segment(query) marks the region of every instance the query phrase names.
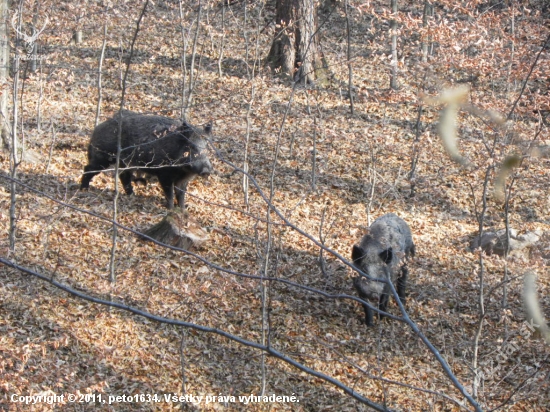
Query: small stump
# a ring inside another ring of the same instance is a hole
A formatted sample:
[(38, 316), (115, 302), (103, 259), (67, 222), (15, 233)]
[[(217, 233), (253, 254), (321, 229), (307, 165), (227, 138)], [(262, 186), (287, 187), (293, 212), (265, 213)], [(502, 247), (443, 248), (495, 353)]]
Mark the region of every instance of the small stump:
[(162, 243), (188, 250), (194, 246), (198, 246), (208, 238), (208, 234), (194, 219), (190, 218), (188, 212), (178, 208), (168, 211), (168, 213), (161, 221), (145, 231), (144, 234)]

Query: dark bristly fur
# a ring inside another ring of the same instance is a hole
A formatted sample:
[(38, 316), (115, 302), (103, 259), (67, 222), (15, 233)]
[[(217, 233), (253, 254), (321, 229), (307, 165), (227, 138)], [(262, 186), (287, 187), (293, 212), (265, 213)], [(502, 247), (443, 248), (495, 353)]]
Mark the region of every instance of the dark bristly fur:
[(157, 177), (165, 195), (168, 208), (173, 208), (175, 194), (179, 206), (183, 208), (187, 185), (196, 175), (207, 176), (214, 170), (205, 152), (207, 143), (205, 136), (211, 133), (211, 125), (200, 130), (184, 122), (160, 116), (138, 114), (130, 111), (122, 111), (122, 119), (119, 114), (97, 126), (92, 135), (88, 149), (88, 163), (85, 167), (81, 182), (81, 189), (87, 189), (93, 177), (116, 162), (118, 127), (121, 122), (121, 150), (119, 178), (127, 195), (133, 193), (132, 180), (134, 170)]
[[(375, 220), (369, 228), (369, 233), (364, 236), (359, 245), (354, 245), (352, 251), (352, 259), (355, 266), (363, 272), (374, 279), (389, 279), (393, 282), (397, 282), (397, 291), (401, 301), (405, 304), (405, 293), (408, 270), (405, 263), (401, 264), (404, 257), (414, 256), (415, 248), (410, 229), (406, 222), (395, 214), (391, 213), (382, 216)], [(369, 279), (359, 274), (353, 279), (353, 283), (361, 299), (370, 301), (378, 305), (379, 310), (386, 311), (389, 297), (391, 290), (388, 283)], [(373, 322), (373, 311), (366, 305), (364, 305), (365, 319), (367, 326), (371, 326)]]

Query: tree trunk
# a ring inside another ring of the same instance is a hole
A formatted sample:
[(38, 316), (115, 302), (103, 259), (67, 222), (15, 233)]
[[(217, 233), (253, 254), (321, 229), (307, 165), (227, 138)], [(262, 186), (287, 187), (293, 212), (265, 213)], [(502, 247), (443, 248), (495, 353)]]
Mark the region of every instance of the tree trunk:
[(280, 70), (290, 76), (294, 81), (306, 83), (321, 82), (326, 82), (326, 69), (319, 49), (317, 12), (314, 0), (277, 0), (276, 14), (277, 32), (267, 59), (268, 63), (276, 70)]
[[(9, 9), (8, 0), (0, 0), (0, 81), (4, 84), (9, 84), (9, 57), (10, 53), (9, 46), (9, 31), (7, 25), (8, 15)], [(8, 100), (9, 102), (9, 95), (6, 91), (0, 95), (0, 134), (4, 147), (10, 147), (10, 120)]]
[[(431, 34), (424, 34), (421, 45), (422, 53), (422, 61), (427, 62), (430, 49), (431, 45)], [(428, 18), (433, 16), (433, 5), (427, 0), (426, 0), (424, 4), (423, 17), (423, 28), (426, 29), (428, 25)]]
[[(398, 89), (397, 76), (397, 64), (398, 66), (397, 57), (397, 23), (393, 18), (390, 21), (391, 45), (391, 51), (392, 59), (391, 64), (390, 85), (391, 89), (396, 90)], [(391, 4), (392, 14), (395, 16), (398, 10), (397, 4), (397, 0), (391, 0)]]
[(188, 212), (183, 210), (178, 207), (169, 211), (165, 217), (158, 223), (146, 230), (144, 233), (148, 238), (141, 237), (147, 241), (149, 237), (162, 243), (189, 250), (194, 246), (198, 246), (203, 243), (208, 239), (208, 234), (196, 221), (189, 216)]

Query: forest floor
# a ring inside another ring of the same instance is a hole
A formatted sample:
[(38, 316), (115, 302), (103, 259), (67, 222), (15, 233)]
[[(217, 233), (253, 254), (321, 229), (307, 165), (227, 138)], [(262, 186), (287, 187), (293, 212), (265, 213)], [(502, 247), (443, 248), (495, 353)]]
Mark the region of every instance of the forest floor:
[[(462, 7), (451, 1), (438, 2), (431, 28), (432, 55), (422, 64), (420, 51), (422, 8), (417, 2), (399, 2), (399, 91), (389, 90), (388, 4), (379, 1), (350, 5), (350, 25), (355, 104), (352, 116), (347, 96), (346, 23), (343, 5), (319, 15), (321, 44), (332, 78), (329, 86), (297, 87), (262, 64), (275, 32), (273, 4), (237, 2), (226, 8), (223, 26), (221, 2), (203, 2), (196, 55), (193, 104), (186, 111), (188, 122), (198, 126), (214, 121), (209, 156), (216, 171), (208, 180), (196, 179), (189, 186), (186, 205), (191, 216), (208, 232), (209, 240), (190, 254), (141, 240), (134, 232), (147, 229), (165, 216), (164, 196), (157, 182), (135, 187), (135, 196), (116, 196), (118, 231), (114, 262), (116, 282), (109, 282), (113, 240), (114, 179), (112, 173), (96, 175), (88, 191), (78, 190), (97, 107), (97, 66), (107, 23), (107, 45), (103, 64), (101, 122), (120, 108), (121, 81), (142, 2), (88, 2), (85, 10), (76, 4), (41, 1), (38, 22), (51, 18), (40, 38), (42, 63), (38, 72), (21, 76), (17, 99), (21, 116), (18, 128), (30, 156), (17, 167), (15, 250), (9, 251), (11, 186), (9, 153), (0, 152), (0, 217), (2, 258), (90, 296), (112, 300), (156, 316), (220, 330), (251, 342), (262, 343), (262, 300), (267, 307), (270, 347), (314, 370), (337, 380), (366, 398), (394, 410), (423, 411), (473, 410), (418, 334), (402, 321), (384, 319), (367, 330), (361, 305), (350, 298), (329, 298), (319, 293), (355, 296), (352, 270), (344, 261), (375, 218), (391, 211), (408, 221), (418, 253), (409, 263), (407, 314), (448, 364), (454, 376), (485, 410), (541, 411), (550, 409), (548, 347), (527, 320), (522, 297), (524, 273), (536, 273), (540, 303), (548, 316), (550, 304), (550, 159), (533, 155), (529, 148), (550, 146), (549, 116), (550, 56), (548, 47), (541, 55), (510, 121), (497, 125), (467, 107), (458, 116), (459, 151), (473, 164), (468, 169), (452, 161), (442, 148), (437, 127), (441, 107), (421, 106), (420, 94), (435, 95), (458, 84), (468, 84), (470, 106), (507, 116), (549, 32), (544, 2), (519, 2), (517, 10), (476, 0)], [(164, 401), (165, 393), (205, 397), (189, 410), (268, 410), (323, 411), (371, 410), (338, 387), (251, 347), (217, 334), (165, 323), (81, 299), (31, 275), (4, 265), (0, 267), (0, 409), (12, 411), (70, 410), (163, 411), (180, 409), (180, 402)], [(125, 95), (125, 109), (177, 118), (182, 115), (182, 40), (179, 3), (160, 0), (147, 9), (137, 38)], [(540, 231), (540, 240), (528, 253), (508, 258), (471, 252), (469, 245), (478, 231), (485, 187), (487, 191), (484, 230), (503, 229), (506, 221), (519, 232)], [(508, 212), (493, 191), (501, 163), (510, 154), (526, 155), (507, 180)], [(85, 402), (27, 405), (12, 400), (12, 395), (81, 395)], [(198, 6), (183, 6), (188, 65), (191, 58)], [(266, 395), (295, 396), (299, 402), (261, 402), (245, 405), (237, 397), (261, 394), (264, 374)], [(247, 152), (251, 182), (246, 207), (242, 175), (231, 166), (242, 167)], [(133, 402), (103, 403), (110, 396), (134, 395), (159, 396), (159, 403), (143, 397)], [(84, 32), (84, 42), (75, 45), (70, 39), (76, 27)], [(285, 281), (270, 281), (263, 301), (261, 275)], [(224, 46), (221, 76), (217, 63), (222, 42)], [(399, 309), (392, 299), (388, 311), (399, 317)], [(475, 358), (480, 382), (474, 384)], [(23, 19), (32, 21), (30, 6)], [(267, 207), (267, 198), (280, 215)], [(409, 173), (416, 157), (414, 177)]]

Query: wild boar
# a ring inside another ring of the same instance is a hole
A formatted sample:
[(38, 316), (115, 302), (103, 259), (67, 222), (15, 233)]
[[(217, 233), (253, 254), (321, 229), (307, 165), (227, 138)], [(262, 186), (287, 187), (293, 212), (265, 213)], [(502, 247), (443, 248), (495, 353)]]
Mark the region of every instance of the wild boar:
[(174, 192), (178, 205), (184, 209), (184, 199), (188, 183), (197, 175), (205, 177), (212, 173), (213, 167), (206, 154), (207, 141), (205, 137), (211, 134), (211, 124), (201, 130), (181, 121), (160, 116), (146, 115), (123, 110), (112, 118), (100, 124), (94, 130), (88, 148), (88, 163), (85, 167), (81, 182), (81, 189), (87, 189), (93, 177), (116, 162), (119, 125), (121, 125), (121, 149), (119, 178), (127, 195), (133, 194), (132, 179), (134, 171), (143, 172), (157, 177), (164, 192), (168, 209), (174, 208)]
[[(375, 303), (381, 311), (386, 311), (391, 289), (387, 281), (397, 282), (397, 290), (400, 300), (404, 305), (406, 284), (408, 273), (407, 265), (402, 260), (414, 255), (415, 247), (410, 229), (406, 222), (395, 214), (391, 213), (382, 216), (375, 220), (370, 227), (368, 232), (362, 239), (359, 245), (354, 245), (352, 251), (352, 261), (357, 268), (373, 279), (369, 279), (359, 274), (352, 281), (360, 298)], [(373, 311), (366, 305), (364, 305), (365, 319), (367, 326), (373, 326)]]

